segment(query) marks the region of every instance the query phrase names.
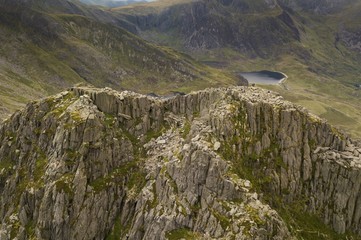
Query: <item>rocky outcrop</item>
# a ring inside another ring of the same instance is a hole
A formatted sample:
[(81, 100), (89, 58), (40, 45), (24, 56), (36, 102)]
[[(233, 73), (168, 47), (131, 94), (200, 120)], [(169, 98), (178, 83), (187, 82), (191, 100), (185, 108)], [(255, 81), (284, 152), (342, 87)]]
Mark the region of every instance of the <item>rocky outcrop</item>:
[(346, 46), (352, 50), (356, 51), (359, 53), (361, 53), (361, 29), (359, 30), (349, 30), (342, 29), (338, 35), (338, 39), (335, 40), (341, 40)]
[(165, 98), (146, 96), (127, 91), (119, 92), (109, 89), (97, 89), (90, 87), (77, 87), (55, 96), (31, 103), (23, 110), (16, 113), (0, 127), (0, 239), (105, 239), (178, 239), (182, 237), (196, 239), (291, 239), (297, 236), (297, 231), (291, 228), (290, 223), (279, 210), (277, 202), (291, 207), (296, 203), (305, 211), (317, 215), (337, 232), (342, 233), (349, 230), (361, 235), (360, 192), (360, 154), (361, 148), (329, 125), (301, 108), (285, 101), (274, 93), (256, 88), (239, 87), (207, 90)]

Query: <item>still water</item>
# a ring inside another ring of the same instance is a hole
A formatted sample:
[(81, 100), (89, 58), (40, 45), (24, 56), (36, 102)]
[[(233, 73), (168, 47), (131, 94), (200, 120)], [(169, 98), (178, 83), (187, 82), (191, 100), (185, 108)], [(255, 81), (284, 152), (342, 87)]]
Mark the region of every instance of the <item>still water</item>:
[(278, 84), (280, 83), (288, 77), (284, 74), (280, 72), (276, 72), (264, 70), (263, 71), (251, 72), (244, 72), (238, 73), (242, 76), (247, 79), (249, 83), (264, 84), (270, 84), (270, 85), (274, 84)]

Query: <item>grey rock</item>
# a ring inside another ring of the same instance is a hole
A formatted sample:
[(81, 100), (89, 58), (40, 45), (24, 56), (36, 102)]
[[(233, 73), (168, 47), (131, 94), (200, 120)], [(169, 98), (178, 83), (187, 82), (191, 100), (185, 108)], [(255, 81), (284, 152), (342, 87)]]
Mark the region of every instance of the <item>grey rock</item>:
[[(333, 128), (322, 120), (309, 114), (305, 110), (286, 101), (270, 92), (256, 88), (239, 87), (212, 89), (166, 98), (155, 98), (127, 91), (120, 93), (110, 89), (99, 89), (88, 87), (78, 87), (61, 94), (29, 104), (25, 109), (16, 113), (0, 126), (0, 239), (10, 239), (11, 232), (18, 239), (27, 239), (31, 235), (38, 239), (103, 239), (113, 232), (121, 230), (121, 239), (163, 239), (174, 230), (183, 228), (196, 233), (200, 239), (268, 239), (272, 232), (272, 239), (293, 239), (293, 234), (281, 217), (262, 197), (266, 196), (290, 205), (298, 199), (311, 199), (303, 208), (311, 213), (323, 212), (319, 217), (339, 233), (350, 231), (361, 235), (361, 203), (359, 195), (361, 187), (361, 161), (358, 154), (361, 147), (345, 136), (335, 132)], [(268, 192), (254, 191), (259, 181)], [(247, 170), (250, 174), (239, 174), (239, 170)], [(185, 129), (189, 123), (192, 129)]]
[(221, 143), (217, 141), (217, 142), (214, 143), (213, 149), (216, 151), (218, 151), (220, 149), (221, 145)]

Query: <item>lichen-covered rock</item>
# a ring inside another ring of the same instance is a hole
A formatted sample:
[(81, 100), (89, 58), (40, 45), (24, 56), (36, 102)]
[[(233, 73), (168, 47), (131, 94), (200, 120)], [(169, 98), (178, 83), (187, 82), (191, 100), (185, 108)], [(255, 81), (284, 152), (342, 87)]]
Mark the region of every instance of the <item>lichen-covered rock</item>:
[(290, 206), (295, 203), (310, 214), (318, 214), (320, 219), (340, 234), (348, 230), (361, 235), (360, 187), (361, 183), (361, 146), (339, 133), (329, 125), (301, 108), (285, 101), (274, 93), (256, 88), (241, 87), (213, 89), (165, 98), (140, 95), (129, 91), (117, 92), (107, 88), (78, 87), (49, 98), (31, 103), (23, 110), (16, 113), (0, 127), (0, 239), (115, 239), (177, 239), (181, 237), (197, 239), (292, 239), (297, 237), (297, 231), (282, 212), (277, 212), (282, 204)]

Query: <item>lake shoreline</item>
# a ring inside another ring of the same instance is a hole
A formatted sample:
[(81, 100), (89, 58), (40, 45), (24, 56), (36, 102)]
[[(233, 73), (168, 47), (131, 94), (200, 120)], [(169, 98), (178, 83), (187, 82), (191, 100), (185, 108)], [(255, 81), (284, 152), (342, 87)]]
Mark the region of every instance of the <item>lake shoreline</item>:
[(284, 83), (288, 78), (288, 77), (285, 73), (276, 71), (262, 70), (263, 71), (243, 72), (239, 72), (238, 74), (242, 76), (244, 78), (251, 84), (257, 84), (274, 85), (278, 85)]
[(280, 80), (279, 84), (283, 84), (288, 78), (288, 76), (284, 73), (282, 72), (278, 72), (284, 75), (285, 77), (284, 78)]

